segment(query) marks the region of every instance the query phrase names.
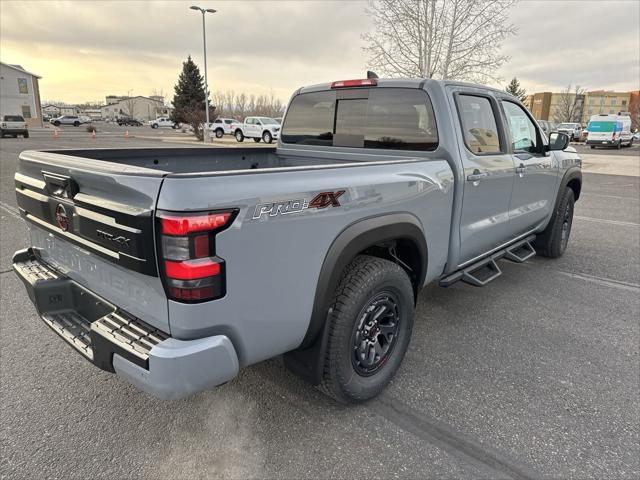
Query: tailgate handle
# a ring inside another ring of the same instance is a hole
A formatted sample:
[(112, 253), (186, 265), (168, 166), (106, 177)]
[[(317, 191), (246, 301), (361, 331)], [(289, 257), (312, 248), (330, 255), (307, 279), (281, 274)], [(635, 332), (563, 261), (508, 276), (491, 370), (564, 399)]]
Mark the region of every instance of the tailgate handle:
[(47, 172), (43, 172), (43, 176), (48, 190), (50, 194), (59, 197), (72, 199), (78, 192), (78, 187), (76, 182), (71, 177), (59, 174)]

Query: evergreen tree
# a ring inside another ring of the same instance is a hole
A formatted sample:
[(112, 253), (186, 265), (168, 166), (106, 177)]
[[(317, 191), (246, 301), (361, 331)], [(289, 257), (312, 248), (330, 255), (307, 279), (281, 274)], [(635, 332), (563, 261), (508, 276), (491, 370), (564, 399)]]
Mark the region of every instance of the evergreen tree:
[(195, 110), (201, 110), (204, 114), (205, 108), (205, 98), (204, 81), (202, 76), (198, 67), (189, 56), (187, 60), (183, 63), (182, 71), (179, 76), (178, 81), (174, 88), (175, 94), (173, 100), (174, 111), (173, 116), (173, 120), (179, 122), (185, 122), (187, 114)]
[(520, 84), (517, 78), (515, 76), (504, 90), (517, 98), (521, 101), (524, 101), (526, 94), (526, 90), (520, 88)]

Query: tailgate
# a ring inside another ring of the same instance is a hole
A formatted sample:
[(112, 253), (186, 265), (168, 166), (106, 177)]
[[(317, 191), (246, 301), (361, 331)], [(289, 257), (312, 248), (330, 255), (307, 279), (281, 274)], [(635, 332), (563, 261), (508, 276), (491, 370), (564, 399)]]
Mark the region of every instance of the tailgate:
[(166, 296), (157, 272), (154, 233), (154, 208), (163, 178), (163, 172), (49, 152), (22, 152), (15, 177), (16, 196), (20, 212), (30, 225), (32, 246), (42, 250), (42, 257), (53, 263), (67, 275), (85, 287), (157, 327), (168, 331)]

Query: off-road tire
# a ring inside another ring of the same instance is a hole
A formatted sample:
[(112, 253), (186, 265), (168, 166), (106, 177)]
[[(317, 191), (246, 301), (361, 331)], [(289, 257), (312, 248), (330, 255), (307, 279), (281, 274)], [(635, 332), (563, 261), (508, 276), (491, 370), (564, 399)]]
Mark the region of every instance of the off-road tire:
[[(414, 299), (413, 289), (407, 273), (398, 265), (390, 261), (375, 257), (362, 255), (355, 258), (345, 269), (332, 298), (328, 322), (328, 339), (324, 359), (322, 380), (318, 388), (324, 393), (342, 403), (360, 403), (375, 397), (386, 387), (400, 366), (408, 347), (413, 325)], [(355, 333), (368, 306), (374, 298), (391, 293), (397, 301), (397, 333), (392, 341), (389, 354), (374, 373), (364, 376), (357, 371), (354, 362), (355, 350), (354, 345)]]
[[(575, 198), (573, 190), (566, 186), (565, 189), (549, 224), (543, 232), (537, 236), (533, 244), (536, 250), (539, 255), (551, 258), (557, 258), (563, 255), (566, 250), (571, 230), (574, 210)], [(566, 239), (563, 235), (564, 224), (568, 221), (566, 235)]]

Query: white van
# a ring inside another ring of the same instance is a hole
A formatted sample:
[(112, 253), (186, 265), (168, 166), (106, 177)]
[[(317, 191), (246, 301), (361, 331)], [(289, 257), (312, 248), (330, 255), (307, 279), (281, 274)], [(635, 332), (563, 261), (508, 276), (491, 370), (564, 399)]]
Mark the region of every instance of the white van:
[(591, 116), (587, 128), (588, 132), (586, 144), (594, 148), (597, 146), (614, 146), (620, 149), (623, 145), (630, 146), (633, 144), (633, 136), (631, 132), (631, 119), (629, 115), (609, 114), (600, 114)]

